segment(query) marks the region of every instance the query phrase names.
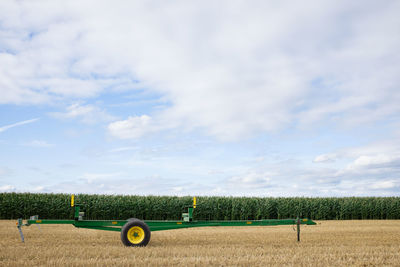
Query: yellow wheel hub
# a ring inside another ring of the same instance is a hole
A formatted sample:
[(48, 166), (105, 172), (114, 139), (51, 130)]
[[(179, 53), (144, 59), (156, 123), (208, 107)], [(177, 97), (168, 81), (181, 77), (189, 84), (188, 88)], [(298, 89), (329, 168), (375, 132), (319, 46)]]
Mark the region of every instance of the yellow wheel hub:
[(145, 233), (143, 229), (141, 227), (137, 226), (133, 226), (128, 230), (127, 237), (129, 241), (133, 244), (137, 244), (141, 243), (144, 239), (145, 237)]

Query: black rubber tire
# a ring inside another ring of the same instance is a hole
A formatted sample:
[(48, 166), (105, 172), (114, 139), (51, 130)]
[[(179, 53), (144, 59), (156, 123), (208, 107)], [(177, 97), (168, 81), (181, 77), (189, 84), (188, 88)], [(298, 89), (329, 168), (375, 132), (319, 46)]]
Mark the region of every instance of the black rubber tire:
[[(146, 246), (149, 242), (151, 237), (151, 233), (150, 229), (147, 224), (140, 220), (138, 219), (132, 218), (122, 227), (121, 232), (121, 239), (122, 243), (126, 246), (138, 247), (142, 247)], [(134, 244), (136, 243), (131, 243), (128, 238), (128, 231), (133, 227), (140, 227), (144, 232), (144, 238), (140, 243)]]

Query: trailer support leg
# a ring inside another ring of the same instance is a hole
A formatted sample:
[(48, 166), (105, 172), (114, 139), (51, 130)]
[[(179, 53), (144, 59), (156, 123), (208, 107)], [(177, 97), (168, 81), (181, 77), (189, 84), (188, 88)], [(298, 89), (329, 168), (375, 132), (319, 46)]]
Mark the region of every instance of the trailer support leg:
[(297, 241), (300, 242), (300, 218), (297, 218)]
[(17, 225), (20, 235), (22, 241), (24, 244), (24, 236), (22, 230), (22, 219), (18, 219), (18, 221)]

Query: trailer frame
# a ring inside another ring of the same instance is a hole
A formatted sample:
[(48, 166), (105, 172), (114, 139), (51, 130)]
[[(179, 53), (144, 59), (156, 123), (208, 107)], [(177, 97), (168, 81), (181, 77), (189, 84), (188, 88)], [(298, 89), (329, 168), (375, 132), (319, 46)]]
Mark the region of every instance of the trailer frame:
[(74, 209), (74, 220), (61, 220), (39, 219), (38, 215), (33, 216), (25, 222), (22, 218), (18, 219), (17, 225), (23, 243), (24, 237), (22, 230), (23, 226), (46, 224), (60, 225), (61, 224), (70, 224), (78, 228), (82, 228), (99, 230), (114, 231), (121, 232), (121, 239), (125, 246), (146, 246), (150, 239), (151, 232), (158, 231), (198, 227), (215, 227), (219, 226), (223, 227), (232, 226), (262, 226), (297, 225), (297, 241), (300, 241), (300, 225), (313, 225), (317, 224), (312, 220), (307, 218), (285, 219), (250, 220), (194, 220), (193, 217), (196, 206), (196, 197), (193, 198), (193, 205), (187, 207), (187, 212), (182, 213), (182, 220), (140, 220), (135, 218), (131, 218), (124, 220), (84, 220), (84, 213), (80, 209), (82, 205), (75, 203), (75, 196), (71, 195), (71, 205)]

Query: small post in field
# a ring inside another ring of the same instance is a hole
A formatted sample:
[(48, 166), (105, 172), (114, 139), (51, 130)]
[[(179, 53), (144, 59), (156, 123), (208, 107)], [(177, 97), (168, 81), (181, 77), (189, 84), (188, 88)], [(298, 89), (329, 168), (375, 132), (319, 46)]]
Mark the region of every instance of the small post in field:
[(300, 219), (298, 216), (297, 220), (296, 225), (297, 223), (297, 241), (300, 242)]

